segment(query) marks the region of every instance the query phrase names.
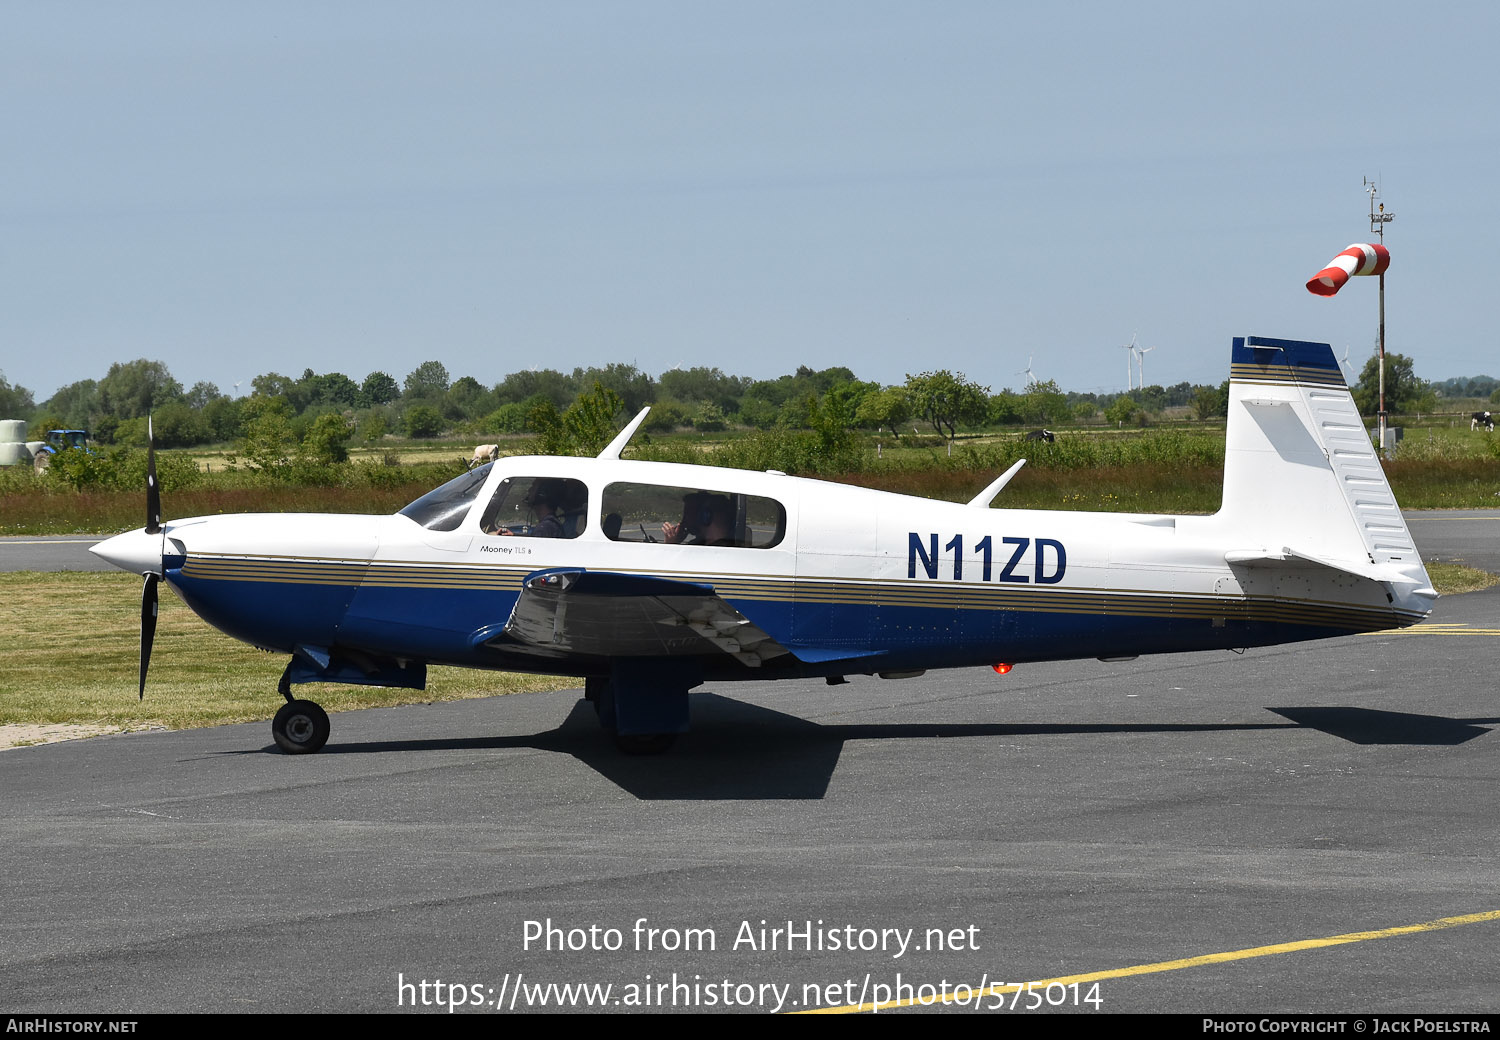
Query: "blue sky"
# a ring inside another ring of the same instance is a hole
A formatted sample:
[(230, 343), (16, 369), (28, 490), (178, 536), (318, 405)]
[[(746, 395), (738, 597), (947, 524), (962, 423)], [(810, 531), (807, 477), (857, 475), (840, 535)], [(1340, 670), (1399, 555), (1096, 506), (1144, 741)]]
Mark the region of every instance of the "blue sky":
[(515, 369), (634, 362), (649, 373), (701, 364), (759, 378), (840, 364), (886, 384), (927, 368), (957, 369), (995, 389), (1021, 386), (1025, 366), (1071, 390), (1123, 390), (1125, 343), (1138, 334), (1149, 382), (1221, 382), (1234, 334), (1327, 340), (1359, 366), (1375, 340), (1376, 280), (1357, 279), (1331, 300), (1310, 296), (1302, 284), (1345, 245), (1370, 238), (1361, 178), (1378, 177), (1389, 210), (1388, 349), (1412, 355), (1423, 378), (1499, 373), (1487, 300), (1497, 195), (1500, 8), (1482, 4), (536, 3), (15, 3), (1, 7), (0, 372), (44, 399), (63, 383), (102, 376), (112, 360), (162, 359), (185, 385), (207, 379), (227, 391), (265, 371), (408, 372), (430, 358), (491, 384)]

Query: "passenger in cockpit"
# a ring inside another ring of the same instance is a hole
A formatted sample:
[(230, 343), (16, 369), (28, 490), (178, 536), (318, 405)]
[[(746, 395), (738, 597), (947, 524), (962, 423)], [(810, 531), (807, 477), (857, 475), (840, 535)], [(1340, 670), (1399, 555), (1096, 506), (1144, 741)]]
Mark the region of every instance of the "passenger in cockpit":
[(663, 523), (663, 538), (669, 544), (683, 544), (690, 535), (690, 545), (731, 546), (737, 544), (732, 537), (733, 521), (733, 507), (727, 496), (705, 492), (695, 492), (684, 497), (683, 519), (677, 523)]

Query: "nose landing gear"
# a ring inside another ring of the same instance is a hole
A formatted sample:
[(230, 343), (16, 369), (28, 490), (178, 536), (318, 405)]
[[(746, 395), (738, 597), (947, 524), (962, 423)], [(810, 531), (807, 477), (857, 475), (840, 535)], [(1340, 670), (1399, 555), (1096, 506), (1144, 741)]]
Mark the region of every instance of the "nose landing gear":
[(316, 752), (326, 744), (331, 730), (328, 714), (316, 703), (308, 700), (290, 699), (277, 713), (272, 722), (273, 739), (279, 748), (289, 754), (306, 754)]

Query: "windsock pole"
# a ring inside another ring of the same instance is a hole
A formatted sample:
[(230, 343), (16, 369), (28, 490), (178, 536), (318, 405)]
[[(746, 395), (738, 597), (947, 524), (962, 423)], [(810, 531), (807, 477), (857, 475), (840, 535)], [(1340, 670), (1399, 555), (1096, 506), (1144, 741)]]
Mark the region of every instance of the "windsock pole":
[[(1385, 402), (1385, 309), (1384, 305), (1385, 271), (1389, 264), (1389, 253), (1386, 251), (1386, 261), (1379, 271), (1378, 298), (1379, 403), (1378, 408), (1380, 450), (1384, 453), (1388, 450), (1387, 437), (1387, 414)], [(1370, 210), (1370, 230), (1378, 235), (1380, 243), (1378, 247), (1384, 253), (1383, 238), (1385, 224), (1394, 219), (1394, 213), (1385, 213), (1384, 202), (1379, 202), (1377, 211), (1378, 185), (1372, 180), (1365, 178), (1365, 190), (1369, 196)]]
[(1385, 396), (1385, 311), (1384, 302), (1385, 274), (1390, 262), (1390, 254), (1383, 244), (1384, 225), (1394, 218), (1393, 214), (1385, 212), (1383, 203), (1376, 209), (1378, 186), (1367, 178), (1364, 189), (1370, 196), (1370, 214), (1371, 232), (1379, 237), (1380, 243), (1354, 243), (1341, 252), (1306, 283), (1306, 288), (1315, 295), (1332, 296), (1353, 276), (1378, 275), (1378, 320), (1377, 343), (1379, 362), (1378, 415), (1379, 445), (1383, 453), (1388, 447)]
[(1379, 377), (1378, 423), (1380, 448), (1383, 453), (1388, 449), (1387, 438), (1387, 412), (1385, 398), (1385, 314), (1384, 300), (1385, 276), (1383, 271), (1379, 276), (1378, 299), (1378, 331)]

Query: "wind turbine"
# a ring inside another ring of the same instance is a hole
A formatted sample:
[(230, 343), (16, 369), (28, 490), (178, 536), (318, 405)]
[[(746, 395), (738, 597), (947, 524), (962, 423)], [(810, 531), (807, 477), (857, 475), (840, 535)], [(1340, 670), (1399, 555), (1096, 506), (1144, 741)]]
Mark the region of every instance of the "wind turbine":
[(1348, 372), (1350, 371), (1349, 366), (1349, 347), (1347, 342), (1344, 354), (1340, 362), (1340, 367), (1345, 376), (1346, 385), (1349, 381)]
[(1127, 393), (1133, 388), (1132, 379), (1131, 359), (1135, 357), (1136, 351), (1136, 335), (1133, 333), (1131, 342), (1125, 345), (1121, 345), (1121, 349), (1128, 350), (1127, 359)]
[(1035, 384), (1036, 380), (1032, 368), (1032, 363), (1034, 359), (1034, 355), (1028, 357), (1028, 364), (1024, 369), (1016, 373), (1027, 376), (1027, 385)]
[(1157, 347), (1150, 347), (1138, 348), (1136, 352), (1137, 361), (1139, 369), (1139, 384), (1140, 388), (1144, 389), (1144, 355)]

